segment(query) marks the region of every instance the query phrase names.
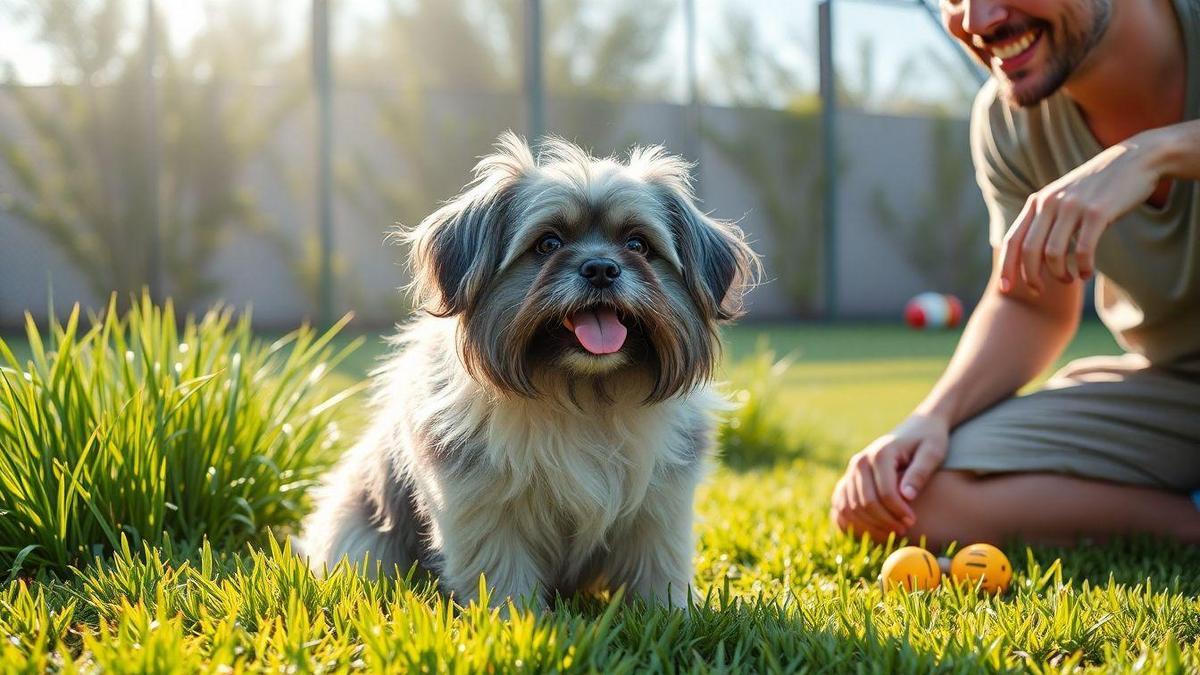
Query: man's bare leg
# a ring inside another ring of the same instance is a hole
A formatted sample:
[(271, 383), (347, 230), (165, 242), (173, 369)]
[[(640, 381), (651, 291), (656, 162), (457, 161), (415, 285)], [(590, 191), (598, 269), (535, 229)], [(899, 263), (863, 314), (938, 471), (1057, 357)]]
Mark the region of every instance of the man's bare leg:
[(1006, 539), (1016, 536), (1029, 543), (1070, 545), (1082, 537), (1101, 540), (1117, 535), (1143, 533), (1172, 538), (1187, 543), (1200, 543), (1200, 512), (1188, 497), (1156, 489), (1097, 481), (1050, 473), (1021, 473), (981, 476), (966, 472), (943, 470), (935, 474), (912, 505), (916, 513), (916, 524), (907, 534), (909, 541), (916, 541), (924, 534), (930, 546), (941, 547), (954, 540), (962, 544), (981, 542), (1001, 543)]

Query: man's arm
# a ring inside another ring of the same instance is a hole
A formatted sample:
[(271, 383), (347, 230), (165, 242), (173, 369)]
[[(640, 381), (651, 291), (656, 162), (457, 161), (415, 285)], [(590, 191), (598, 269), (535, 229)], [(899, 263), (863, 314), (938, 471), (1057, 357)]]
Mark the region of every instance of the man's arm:
[(1078, 326), (1083, 284), (1058, 285), (1039, 296), (1024, 288), (1001, 294), (1000, 255), (1004, 238), (1030, 195), (1039, 189), (1034, 168), (1025, 161), (1027, 139), (1021, 123), (999, 97), (995, 80), (990, 80), (980, 91), (972, 110), (970, 133), (971, 155), (981, 193), (988, 208), (990, 239), (994, 251), (992, 276), (947, 369), (928, 396), (906, 420), (854, 456), (833, 494), (833, 514), (842, 529), (851, 526), (883, 540), (890, 531), (903, 535), (915, 522), (916, 514), (909, 503), (947, 455), (950, 428), (1021, 388), (1057, 357)]
[(907, 420), (854, 456), (833, 494), (833, 515), (839, 526), (867, 532), (877, 539), (885, 539), (890, 531), (902, 535), (917, 522), (910, 503), (946, 457), (950, 429), (1020, 389), (1059, 357), (1078, 327), (1083, 298), (1083, 284), (1053, 284), (1038, 296), (1025, 288), (1006, 295), (999, 292), (999, 264), (994, 264), (995, 271), (961, 338), (951, 362), (930, 393)]
[(1145, 132), (1146, 140), (1154, 163), (1157, 167), (1160, 176), (1178, 179), (1200, 180), (1200, 120), (1191, 120), (1182, 123)]
[[(1084, 284), (1080, 283), (1050, 285), (1039, 295), (1025, 289), (1004, 294), (999, 291), (999, 275), (994, 273), (967, 325), (947, 369), (914, 413), (934, 420), (949, 430), (999, 401), (1012, 395), (1053, 363), (1062, 353), (1077, 331), (1082, 309)], [(915, 457), (904, 474), (901, 488), (907, 498), (912, 499), (944, 458), (944, 448), (939, 456)]]

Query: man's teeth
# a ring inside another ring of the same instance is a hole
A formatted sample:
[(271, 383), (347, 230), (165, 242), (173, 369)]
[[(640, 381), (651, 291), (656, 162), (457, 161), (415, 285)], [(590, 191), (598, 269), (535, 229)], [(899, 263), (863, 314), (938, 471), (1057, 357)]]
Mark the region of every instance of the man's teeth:
[(1024, 52), (1038, 37), (1036, 30), (1030, 30), (1025, 33), (1019, 38), (1003, 46), (992, 47), (991, 51), (994, 56), (1004, 60), (1012, 58)]

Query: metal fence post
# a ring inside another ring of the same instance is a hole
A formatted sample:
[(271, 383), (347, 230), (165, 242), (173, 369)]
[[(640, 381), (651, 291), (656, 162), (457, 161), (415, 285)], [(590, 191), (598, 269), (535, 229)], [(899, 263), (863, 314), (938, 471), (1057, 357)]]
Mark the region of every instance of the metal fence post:
[(837, 215), (838, 177), (836, 136), (837, 96), (833, 48), (833, 0), (821, 0), (818, 5), (819, 66), (820, 74), (822, 167), (824, 284), (824, 314), (826, 319), (835, 320), (838, 314)]
[(159, 154), (160, 133), (155, 71), (158, 47), (157, 22), (155, 0), (146, 0), (144, 44), (144, 70), (143, 74), (145, 129), (146, 210), (148, 233), (148, 249), (146, 253), (146, 282), (151, 299), (158, 304), (164, 300), (164, 293), (161, 258), (162, 254), (162, 230), (160, 221)]
[(545, 103), (543, 73), (542, 42), (542, 0), (525, 0), (525, 58), (524, 79), (527, 113), (527, 133), (531, 144), (535, 143), (545, 132)]
[(314, 81), (318, 103), (318, 196), (319, 262), (318, 314), (320, 324), (325, 327), (332, 325), (333, 301), (332, 249), (333, 245), (332, 180), (331, 160), (333, 141), (332, 116), (332, 76), (330, 64), (329, 19), (329, 0), (313, 0), (312, 12)]
[(690, 160), (696, 163), (693, 187), (698, 197), (701, 192), (701, 157), (703, 142), (700, 95), (698, 80), (697, 47), (695, 0), (683, 0), (684, 7), (687, 102), (687, 150)]

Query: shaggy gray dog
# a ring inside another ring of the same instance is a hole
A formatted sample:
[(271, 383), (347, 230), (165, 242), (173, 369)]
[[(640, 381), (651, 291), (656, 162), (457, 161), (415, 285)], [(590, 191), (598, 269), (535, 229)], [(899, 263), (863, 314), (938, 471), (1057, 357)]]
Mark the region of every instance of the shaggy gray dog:
[(318, 571), (344, 558), (380, 561), (386, 571), (420, 562), (463, 602), (477, 597), (480, 573), (486, 574), (494, 602), (531, 596), (544, 603), (554, 594), (627, 587), (633, 595), (685, 605), (693, 571), (693, 496), (712, 448), (713, 412), (726, 404), (708, 385), (719, 356), (718, 324), (740, 315), (742, 293), (754, 279), (758, 262), (738, 226), (708, 218), (693, 205), (687, 164), (657, 147), (632, 149), (627, 162), (594, 158), (566, 141), (548, 141), (536, 159), (522, 140), (510, 133), (475, 167), (475, 182), (405, 235), (409, 243), (414, 292), (426, 315), (406, 325), (395, 339), (396, 353), (378, 373), (374, 425), (323, 482), (314, 514), (306, 521), (300, 547)]

